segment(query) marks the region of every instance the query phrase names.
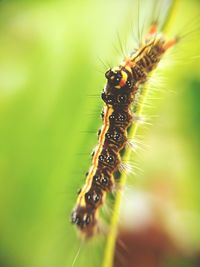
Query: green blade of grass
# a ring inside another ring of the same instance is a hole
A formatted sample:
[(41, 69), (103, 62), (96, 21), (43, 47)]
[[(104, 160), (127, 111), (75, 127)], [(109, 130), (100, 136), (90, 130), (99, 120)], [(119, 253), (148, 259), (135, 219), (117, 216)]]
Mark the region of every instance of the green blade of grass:
[[(104, 258), (102, 267), (112, 267), (113, 265), (113, 258), (118, 229), (119, 214), (120, 210), (121, 203), (122, 197), (122, 193), (120, 189), (116, 194), (113, 212), (110, 225), (110, 229), (106, 244)], [(162, 32), (167, 32), (169, 29), (171, 24), (172, 24), (177, 6), (177, 4), (179, 0), (174, 0), (171, 5), (169, 9), (164, 23), (162, 27)], [(143, 89), (141, 93), (140, 100), (136, 108), (136, 116), (140, 115), (143, 109), (144, 104), (148, 91), (148, 85), (143, 88)], [(138, 124), (133, 124), (133, 125), (130, 130), (129, 135), (131, 139), (135, 137), (137, 132), (138, 126)], [(125, 173), (122, 173), (120, 177), (119, 187), (124, 188), (126, 181), (127, 178)], [(125, 161), (125, 162), (129, 160), (131, 155), (131, 151), (129, 148), (125, 153), (123, 157), (123, 161)]]

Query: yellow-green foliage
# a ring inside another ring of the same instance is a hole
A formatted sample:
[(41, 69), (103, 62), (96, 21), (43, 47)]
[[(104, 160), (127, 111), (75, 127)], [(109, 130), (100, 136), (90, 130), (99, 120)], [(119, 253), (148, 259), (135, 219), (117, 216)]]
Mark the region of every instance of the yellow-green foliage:
[[(117, 64), (120, 58), (115, 49), (117, 31), (126, 35), (131, 32), (131, 25), (135, 20), (130, 16), (134, 1), (95, 1), (91, 0), (81, 1), (10, 1), (0, 1), (0, 265), (14, 267), (70, 267), (80, 244), (74, 228), (69, 222), (71, 210), (75, 202), (77, 189), (84, 183), (84, 175), (90, 165), (89, 154), (96, 142), (96, 132), (101, 123), (99, 114), (102, 104), (99, 96), (104, 84), (104, 68), (98, 58), (102, 58), (106, 62)], [(185, 220), (184, 225), (191, 243), (200, 248), (200, 233), (198, 217), (200, 212), (200, 196), (199, 162), (200, 128), (199, 124), (200, 110), (199, 101), (200, 97), (199, 62), (190, 58), (198, 55), (199, 41), (193, 34), (183, 49), (181, 63), (164, 72), (168, 80), (164, 86), (166, 92), (158, 92), (158, 96), (163, 96), (162, 101), (150, 101), (156, 107), (153, 114), (159, 114), (159, 119), (154, 120), (145, 142), (153, 146), (151, 150), (144, 154), (140, 163), (145, 174), (143, 180), (136, 177), (130, 181), (141, 190), (151, 190), (151, 185), (158, 179), (167, 179), (175, 191), (174, 204), (180, 211), (191, 211), (192, 220)], [(105, 241), (102, 237), (83, 245), (75, 266), (101, 267), (103, 260)], [(199, 1), (183, 1), (180, 4), (175, 25), (172, 25), (173, 32), (183, 27), (187, 21), (186, 14), (192, 17), (200, 7)]]

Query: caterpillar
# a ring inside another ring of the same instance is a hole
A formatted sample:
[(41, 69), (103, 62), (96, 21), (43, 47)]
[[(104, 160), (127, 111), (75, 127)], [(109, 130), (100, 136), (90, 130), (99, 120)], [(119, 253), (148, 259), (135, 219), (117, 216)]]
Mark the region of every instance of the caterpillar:
[(101, 95), (104, 105), (102, 113), (103, 124), (98, 133), (98, 143), (92, 155), (92, 164), (86, 176), (85, 184), (79, 192), (76, 204), (71, 216), (72, 223), (76, 225), (82, 235), (87, 238), (93, 236), (98, 230), (98, 218), (99, 208), (103, 205), (107, 193), (112, 191), (115, 181), (115, 173), (120, 170), (121, 158), (121, 154), (128, 142), (128, 133), (129, 127), (137, 121), (132, 110), (133, 104), (140, 86), (146, 82), (150, 74), (157, 66), (163, 56), (168, 49), (178, 42), (178, 37), (166, 41), (165, 37), (162, 33), (158, 33), (156, 22), (151, 25), (147, 34), (139, 48), (131, 54), (125, 58), (121, 64), (106, 71), (105, 76), (107, 80), (106, 84)]

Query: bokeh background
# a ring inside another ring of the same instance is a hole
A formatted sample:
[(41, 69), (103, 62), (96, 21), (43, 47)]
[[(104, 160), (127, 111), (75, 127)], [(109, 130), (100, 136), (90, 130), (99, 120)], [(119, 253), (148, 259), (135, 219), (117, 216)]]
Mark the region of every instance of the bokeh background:
[[(122, 43), (126, 44), (126, 38), (132, 35), (136, 22), (135, 0), (119, 1), (94, 1), (90, 0), (78, 1), (59, 1), (0, 0), (0, 267), (70, 267), (80, 246), (80, 252), (74, 266), (101, 266), (105, 243), (105, 237), (97, 238), (88, 243), (80, 243), (75, 230), (70, 223), (70, 214), (76, 200), (76, 192), (84, 182), (85, 174), (90, 164), (90, 153), (96, 142), (96, 132), (101, 124), (100, 115), (102, 104), (99, 96), (105, 82), (104, 73), (108, 65), (117, 64), (122, 57), (117, 33), (119, 33)], [(140, 258), (135, 266), (200, 266), (199, 258), (200, 242), (200, 166), (200, 120), (200, 89), (199, 36), (197, 15), (200, 8), (200, 2), (182, 0), (179, 4), (175, 21), (171, 26), (173, 32), (191, 32), (169, 57), (169, 64), (163, 65), (162, 75), (167, 79), (158, 79), (155, 83), (160, 90), (155, 91), (149, 102), (153, 107), (145, 110), (146, 117), (151, 119), (152, 126), (145, 125), (141, 127), (137, 137), (144, 143), (132, 159), (136, 172), (129, 176), (123, 202), (123, 211), (120, 218), (121, 231), (119, 238), (127, 250), (131, 249), (136, 259), (146, 255), (147, 263), (140, 263)], [(153, 9), (153, 1), (148, 1), (149, 8), (143, 4), (140, 8), (140, 23), (146, 19), (145, 13)], [(116, 252), (115, 266), (123, 266), (124, 251)], [(164, 1), (159, 16), (164, 16), (167, 1)], [(127, 243), (127, 232), (134, 237)]]

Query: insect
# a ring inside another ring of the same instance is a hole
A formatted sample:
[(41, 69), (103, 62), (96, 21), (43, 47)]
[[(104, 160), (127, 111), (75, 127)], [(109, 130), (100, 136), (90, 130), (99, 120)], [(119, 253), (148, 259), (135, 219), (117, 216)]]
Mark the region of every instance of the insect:
[(76, 204), (71, 216), (72, 223), (76, 225), (80, 233), (86, 238), (90, 237), (99, 231), (98, 220), (98, 213), (105, 200), (107, 193), (112, 191), (115, 181), (115, 173), (120, 170), (121, 160), (121, 153), (128, 143), (128, 129), (137, 121), (131, 108), (136, 98), (136, 95), (141, 85), (145, 84), (151, 72), (155, 69), (167, 50), (173, 46), (178, 42), (178, 38), (173, 38), (166, 41), (164, 34), (158, 32), (157, 23), (153, 22), (143, 41), (139, 48), (133, 53), (125, 58), (121, 64), (108, 70), (105, 74), (107, 81), (101, 96), (104, 103), (102, 114), (102, 118), (103, 124), (98, 134), (98, 143), (94, 151), (92, 159), (92, 164), (86, 176), (85, 184), (79, 192)]

